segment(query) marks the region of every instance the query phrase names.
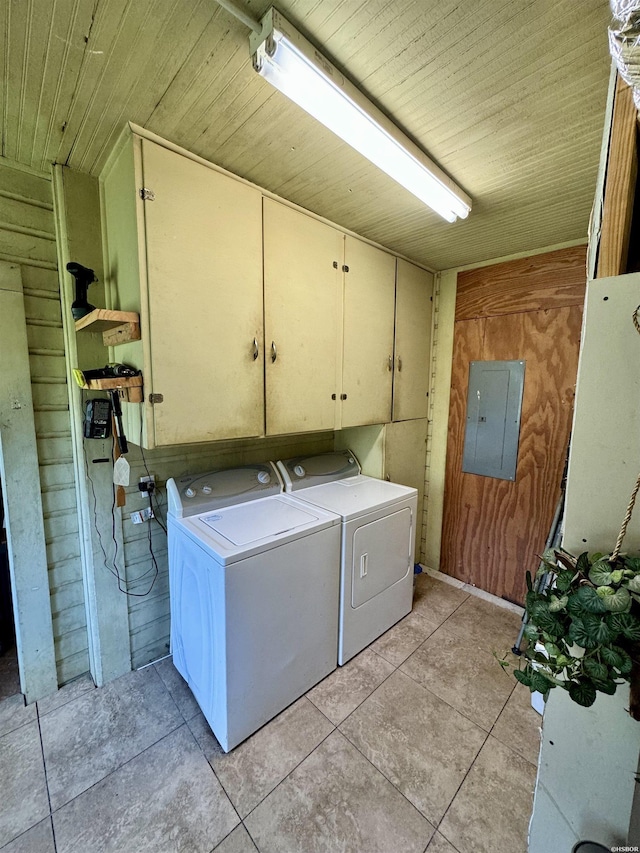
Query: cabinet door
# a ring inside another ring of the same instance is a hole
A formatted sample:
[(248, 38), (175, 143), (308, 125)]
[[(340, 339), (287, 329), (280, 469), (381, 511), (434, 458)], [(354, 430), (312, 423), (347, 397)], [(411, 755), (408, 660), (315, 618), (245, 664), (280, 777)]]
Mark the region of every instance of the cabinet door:
[(264, 198), (265, 345), (266, 351), (266, 413), (267, 435), (334, 429), (338, 383), (341, 310), (340, 287), (343, 235), (334, 228), (273, 200)]
[(344, 308), (344, 329), (341, 420), (342, 427), (388, 422), (391, 418), (392, 378), (394, 325), (395, 258), (389, 254), (348, 235), (345, 240)]
[(156, 199), (144, 201), (147, 261), (150, 368), (145, 376), (145, 393), (161, 394), (163, 399), (153, 405), (155, 446), (259, 435), (264, 433), (261, 194), (258, 190), (144, 139), (142, 145), (144, 185), (152, 190)]
[(402, 259), (397, 259), (395, 361), (393, 400), (393, 421), (427, 417), (430, 374), (433, 278), (432, 274)]

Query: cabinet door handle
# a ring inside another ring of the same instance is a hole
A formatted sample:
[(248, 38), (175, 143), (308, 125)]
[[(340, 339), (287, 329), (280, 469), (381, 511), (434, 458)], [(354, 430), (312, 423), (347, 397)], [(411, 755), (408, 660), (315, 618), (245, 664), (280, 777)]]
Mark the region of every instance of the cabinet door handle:
[(401, 372), (402, 368), (402, 361), (401, 357), (398, 357), (398, 371)]
[(258, 359), (259, 353), (259, 348), (257, 338), (256, 339), (254, 336), (252, 353), (254, 361)]
[(277, 350), (276, 345), (274, 341), (272, 341), (271, 346), (271, 360), (274, 364), (277, 358)]
[(391, 371), (392, 371), (393, 367), (393, 359), (392, 355), (389, 355), (388, 360), (388, 370)]

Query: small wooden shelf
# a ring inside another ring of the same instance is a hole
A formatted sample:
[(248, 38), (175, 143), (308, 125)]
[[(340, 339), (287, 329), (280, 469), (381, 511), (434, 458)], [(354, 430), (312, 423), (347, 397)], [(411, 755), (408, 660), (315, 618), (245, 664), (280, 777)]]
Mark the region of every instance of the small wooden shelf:
[(76, 332), (83, 330), (94, 332), (102, 332), (104, 346), (113, 346), (131, 341), (141, 340), (139, 315), (134, 312), (118, 311), (100, 308), (96, 308), (92, 312), (76, 321), (75, 326)]
[(126, 402), (142, 402), (143, 396), (142, 390), (143, 384), (143, 379), (142, 375), (131, 377), (122, 377), (86, 379), (82, 376), (82, 371), (74, 370), (74, 374), (77, 382), (82, 388), (93, 391), (109, 391), (118, 390), (122, 399)]

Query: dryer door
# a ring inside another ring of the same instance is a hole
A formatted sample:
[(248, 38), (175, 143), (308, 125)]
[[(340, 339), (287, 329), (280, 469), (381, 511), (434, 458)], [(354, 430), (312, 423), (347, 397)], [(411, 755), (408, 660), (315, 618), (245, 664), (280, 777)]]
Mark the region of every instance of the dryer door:
[(353, 538), (352, 563), (351, 607), (356, 609), (405, 578), (412, 568), (412, 513), (408, 506), (356, 528)]

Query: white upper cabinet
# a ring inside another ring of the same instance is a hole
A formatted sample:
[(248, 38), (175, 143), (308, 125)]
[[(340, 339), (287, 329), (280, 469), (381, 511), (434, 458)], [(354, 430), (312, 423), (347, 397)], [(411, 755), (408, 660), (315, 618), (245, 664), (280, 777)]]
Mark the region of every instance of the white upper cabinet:
[[(143, 445), (150, 447), (260, 435), (264, 433), (262, 259), (262, 200), (260, 190), (146, 139), (132, 137), (103, 180), (109, 279), (117, 309), (140, 310), (142, 342), (124, 345), (116, 351), (116, 357), (143, 370), (145, 400), (142, 428)], [(133, 443), (140, 441), (131, 410), (127, 419)]]
[(106, 262), (104, 267), (110, 308), (140, 313), (141, 340), (122, 343), (110, 356), (143, 371), (144, 402), (122, 405), (126, 438), (147, 448), (238, 438), (337, 430), (348, 427), (427, 417), (433, 275), (322, 220), (265, 195), (259, 188), (168, 145), (129, 130), (122, 136), (101, 176)]
[(342, 303), (341, 285), (342, 273), (343, 235), (335, 228), (269, 198), (264, 198), (264, 255), (266, 382), (266, 434), (277, 434), (334, 429), (339, 391)]
[(341, 413), (340, 427), (389, 422), (391, 418), (394, 328), (395, 257), (382, 250), (348, 235), (345, 237), (344, 274), (344, 324)]
[(426, 418), (428, 414), (428, 397), (431, 371), (430, 360), (432, 326), (433, 294), (433, 274), (402, 259), (397, 259), (395, 334), (395, 363), (393, 397), (393, 421)]

